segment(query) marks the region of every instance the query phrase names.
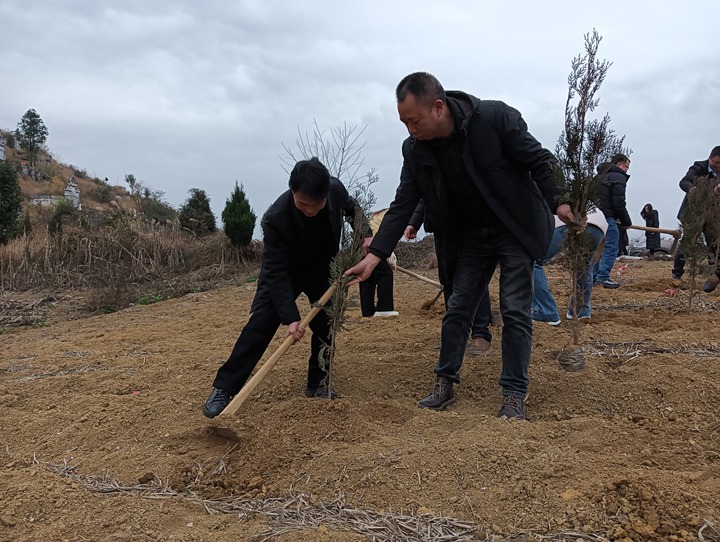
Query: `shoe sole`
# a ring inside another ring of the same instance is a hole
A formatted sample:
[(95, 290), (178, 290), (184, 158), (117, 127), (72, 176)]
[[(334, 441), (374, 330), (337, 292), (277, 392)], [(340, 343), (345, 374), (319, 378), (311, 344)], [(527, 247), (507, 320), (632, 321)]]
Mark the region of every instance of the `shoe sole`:
[(443, 403), (437, 407), (433, 407), (424, 405), (418, 403), (418, 407), (423, 409), (427, 409), (436, 411), (440, 411), (444, 410), (456, 402), (456, 397), (455, 399), (454, 397)]
[(203, 412), (204, 416), (211, 419), (215, 417), (221, 413), (214, 413), (210, 412), (205, 408), (203, 408)]
[(480, 351), (481, 350), (472, 350), (472, 351), (468, 349), (466, 351), (467, 354), (472, 355), (484, 355), (489, 354), (492, 350), (492, 348), (489, 349)]

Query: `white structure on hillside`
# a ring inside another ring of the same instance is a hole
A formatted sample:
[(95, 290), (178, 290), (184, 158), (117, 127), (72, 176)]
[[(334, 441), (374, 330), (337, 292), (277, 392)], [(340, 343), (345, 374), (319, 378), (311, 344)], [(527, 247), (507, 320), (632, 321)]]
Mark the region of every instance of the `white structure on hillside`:
[(64, 197), (72, 204), (75, 209), (80, 209), (80, 194), (79, 189), (77, 185), (73, 176), (68, 182), (64, 192)]
[(52, 206), (63, 200), (68, 200), (75, 209), (81, 209), (80, 200), (80, 194), (79, 189), (73, 177), (68, 182), (63, 196), (53, 195), (40, 195), (32, 197), (31, 201), (34, 205), (43, 206)]
[(6, 140), (4, 136), (0, 135), (0, 160), (5, 160), (6, 158), (5, 152)]

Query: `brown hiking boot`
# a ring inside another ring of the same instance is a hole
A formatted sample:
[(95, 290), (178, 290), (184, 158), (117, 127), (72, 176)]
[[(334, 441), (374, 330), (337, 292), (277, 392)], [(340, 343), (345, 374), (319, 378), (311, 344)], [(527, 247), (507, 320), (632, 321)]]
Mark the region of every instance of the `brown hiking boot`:
[(453, 381), (445, 377), (437, 376), (436, 381), (430, 394), (426, 397), (419, 401), (418, 406), (421, 408), (426, 408), (439, 411), (443, 410), (455, 402), (453, 390)]
[(525, 402), (523, 398), (510, 395), (503, 395), (503, 404), (497, 417), (509, 419), (524, 420), (525, 418)]
[(491, 342), (483, 338), (477, 337), (473, 338), (466, 349), (466, 353), (473, 355), (479, 355), (488, 354), (492, 349)]
[(686, 285), (685, 281), (682, 277), (677, 275), (673, 275), (672, 278), (671, 282), (671, 286), (677, 288), (685, 287)]

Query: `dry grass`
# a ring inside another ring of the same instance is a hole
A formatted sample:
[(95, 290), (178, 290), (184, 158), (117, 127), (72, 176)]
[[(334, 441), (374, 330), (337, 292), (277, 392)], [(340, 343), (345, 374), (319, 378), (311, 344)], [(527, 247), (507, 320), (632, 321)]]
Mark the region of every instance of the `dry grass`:
[(121, 284), (159, 279), (164, 280), (176, 275), (207, 268), (217, 275), (236, 270), (257, 260), (257, 246), (246, 252), (235, 249), (223, 233), (202, 238), (198, 238), (182, 230), (176, 223), (165, 226), (150, 224), (119, 215), (114, 224), (95, 228), (81, 225), (65, 225), (61, 234), (51, 234), (47, 230), (24, 235), (0, 247), (0, 292), (50, 288), (74, 289), (88, 287), (105, 287)]
[[(296, 493), (291, 486), (286, 497), (261, 499), (230, 498), (219, 500), (205, 498), (191, 488), (184, 491), (175, 491), (169, 484), (150, 473), (144, 476), (142, 482), (133, 485), (120, 482), (107, 475), (99, 479), (77, 473), (77, 466), (66, 461), (61, 464), (42, 464), (47, 470), (71, 480), (89, 491), (104, 494), (120, 494), (151, 499), (183, 498), (201, 505), (208, 514), (236, 514), (241, 522), (260, 517), (268, 524), (268, 529), (252, 537), (258, 542), (269, 542), (293, 531), (323, 529), (357, 533), (375, 542), (415, 541), (419, 542), (482, 541), (509, 542), (523, 540), (531, 540), (553, 542), (602, 542), (608, 540), (603, 533), (561, 532), (549, 536), (522, 530), (507, 538), (498, 536), (483, 530), (477, 524), (448, 517), (419, 512), (408, 514), (389, 512), (383, 513), (350, 507), (345, 501), (344, 496), (340, 494), (330, 501), (325, 502), (303, 493)], [(705, 522), (698, 532), (698, 539), (708, 542), (720, 542), (720, 534), (710, 522)], [(217, 467), (207, 472), (212, 476), (223, 475), (224, 464), (221, 458)], [(41, 464), (35, 457), (28, 463)]]

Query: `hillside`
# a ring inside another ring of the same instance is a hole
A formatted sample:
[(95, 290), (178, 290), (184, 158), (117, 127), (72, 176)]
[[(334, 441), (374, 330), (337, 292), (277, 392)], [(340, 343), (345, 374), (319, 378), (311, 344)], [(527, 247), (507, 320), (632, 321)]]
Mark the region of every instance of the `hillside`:
[[(19, 180), (23, 201), (23, 215), (27, 210), (33, 225), (47, 223), (50, 212), (51, 204), (47, 203), (44, 207), (32, 201), (34, 197), (45, 196), (62, 197), (71, 178), (75, 182), (80, 194), (80, 202), (82, 210), (90, 212), (104, 213), (120, 209), (130, 211), (134, 209), (134, 203), (125, 187), (110, 185), (102, 179), (88, 176), (86, 171), (81, 167), (65, 164), (55, 159), (51, 153), (42, 152), (37, 160), (37, 172), (29, 171), (29, 165), (22, 150), (5, 146), (4, 151), (5, 157), (16, 166), (19, 174)], [(0, 136), (7, 140), (10, 134), (6, 131), (0, 130)]]

